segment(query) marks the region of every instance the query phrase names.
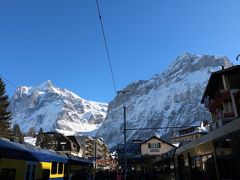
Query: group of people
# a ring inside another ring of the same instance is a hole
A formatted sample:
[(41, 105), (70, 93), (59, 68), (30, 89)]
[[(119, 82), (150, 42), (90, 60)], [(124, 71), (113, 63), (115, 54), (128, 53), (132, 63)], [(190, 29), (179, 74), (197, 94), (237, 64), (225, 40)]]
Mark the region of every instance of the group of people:
[[(124, 180), (124, 173), (120, 170), (108, 170), (98, 169), (98, 170), (91, 172), (83, 172), (79, 174), (72, 177), (71, 180), (77, 180), (81, 179), (86, 180)], [(127, 180), (160, 180), (159, 173), (155, 170), (144, 171), (140, 171), (130, 170), (132, 171), (128, 171), (126, 177)]]
[[(127, 172), (126, 177), (127, 180), (160, 180), (159, 175), (156, 170), (142, 171), (131, 170)], [(110, 171), (112, 170), (97, 170), (95, 173), (95, 180), (124, 180), (124, 174), (121, 170), (115, 171), (117, 170)]]

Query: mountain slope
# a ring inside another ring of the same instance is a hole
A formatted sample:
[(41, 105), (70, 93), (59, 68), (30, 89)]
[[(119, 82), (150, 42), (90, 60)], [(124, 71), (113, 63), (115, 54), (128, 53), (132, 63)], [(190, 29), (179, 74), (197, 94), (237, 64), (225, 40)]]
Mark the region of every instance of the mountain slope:
[(18, 88), (15, 93), (11, 100), (11, 104), (12, 120), (13, 123), (18, 123), (23, 131), (26, 132), (32, 127), (33, 127), (37, 130), (42, 127), (44, 131), (48, 131), (55, 130), (59, 131), (65, 134), (72, 134), (76, 132), (81, 132), (93, 130), (99, 127), (102, 123), (106, 115), (107, 109), (107, 104), (94, 102), (85, 100), (81, 98), (72, 92), (65, 89), (58, 88), (53, 85), (51, 81), (47, 81), (36, 87), (29, 87), (23, 86)]
[[(127, 109), (127, 128), (144, 128), (191, 125), (199, 125), (200, 121), (204, 119), (210, 119), (204, 108), (200, 103), (200, 99), (202, 95), (211, 72), (215, 71), (220, 69), (222, 65), (226, 66), (230, 66), (232, 65), (226, 57), (221, 57), (205, 55), (193, 55), (186, 53), (177, 58), (173, 64), (164, 72), (156, 75), (148, 81), (135, 81), (128, 85), (124, 90), (130, 91), (130, 93), (120, 94), (115, 97), (114, 100), (109, 103), (107, 116), (101, 127), (90, 134), (103, 137), (110, 147), (123, 142), (123, 136), (122, 132), (123, 128), (123, 99)], [(160, 129), (158, 130), (136, 130), (128, 131), (127, 135), (127, 139), (139, 138), (140, 139), (148, 137), (156, 133), (162, 136), (162, 135), (169, 136), (175, 129)]]

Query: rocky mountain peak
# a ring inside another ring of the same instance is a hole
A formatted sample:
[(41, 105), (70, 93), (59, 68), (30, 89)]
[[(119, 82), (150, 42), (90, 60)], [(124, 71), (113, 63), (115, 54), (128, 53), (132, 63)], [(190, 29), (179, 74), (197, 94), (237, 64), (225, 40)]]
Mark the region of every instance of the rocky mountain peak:
[(178, 72), (181, 72), (185, 74), (200, 70), (207, 68), (221, 68), (221, 66), (229, 67), (233, 65), (232, 64), (228, 59), (226, 56), (222, 56), (204, 55), (196, 55), (188, 53), (185, 53), (180, 56), (178, 56), (174, 62), (170, 65), (168, 70), (165, 72), (168, 76)]
[(52, 82), (53, 81), (48, 80), (44, 82), (37, 86), (36, 87), (35, 89), (42, 91), (52, 90), (52, 89), (54, 86)]
[(44, 131), (56, 130), (66, 134), (73, 134), (76, 132), (80, 132), (89, 131), (97, 128), (101, 125), (105, 118), (107, 110), (107, 104), (89, 101), (81, 98), (77, 95), (69, 90), (56, 87), (50, 80), (48, 80), (35, 87), (22, 86), (17, 89), (14, 95), (11, 100), (10, 109), (12, 113), (12, 122), (20, 125), (22, 130), (26, 133), (30, 128), (34, 127), (36, 131), (42, 127)]
[[(176, 58), (174, 62), (170, 65), (168, 69), (161, 73), (154, 75), (150, 80), (142, 81), (135, 81), (129, 84), (125, 89), (131, 92), (124, 95), (124, 97), (127, 108), (127, 128), (141, 128), (173, 126), (195, 125), (199, 125), (204, 118), (209, 120), (209, 116), (204, 107), (200, 102), (201, 97), (211, 73), (221, 69), (221, 66), (230, 66), (233, 64), (224, 56), (202, 55), (196, 55), (188, 53), (184, 53), (184, 54)], [(110, 147), (123, 142), (122, 127), (123, 129), (123, 112), (122, 108), (123, 98), (122, 94), (116, 96), (109, 106), (107, 117), (101, 127), (92, 133), (94, 135), (103, 137)], [(127, 135), (127, 140), (136, 139), (142, 139), (157, 134), (164, 138), (168, 138), (173, 131), (172, 129), (158, 129), (160, 130), (129, 131)]]

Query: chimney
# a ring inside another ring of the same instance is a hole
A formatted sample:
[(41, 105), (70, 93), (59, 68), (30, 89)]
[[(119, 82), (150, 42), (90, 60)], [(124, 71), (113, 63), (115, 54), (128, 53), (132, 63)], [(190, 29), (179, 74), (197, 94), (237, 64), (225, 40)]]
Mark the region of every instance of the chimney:
[(222, 66), (222, 70), (224, 70), (224, 66), (222, 64), (221, 68)]

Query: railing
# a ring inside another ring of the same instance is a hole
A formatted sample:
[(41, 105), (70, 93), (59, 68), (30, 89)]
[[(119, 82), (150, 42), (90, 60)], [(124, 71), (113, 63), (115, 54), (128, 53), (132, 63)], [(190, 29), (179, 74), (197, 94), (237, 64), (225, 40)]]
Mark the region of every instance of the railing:
[(221, 96), (223, 102), (227, 102), (231, 101), (231, 97), (230, 90), (220, 90)]

